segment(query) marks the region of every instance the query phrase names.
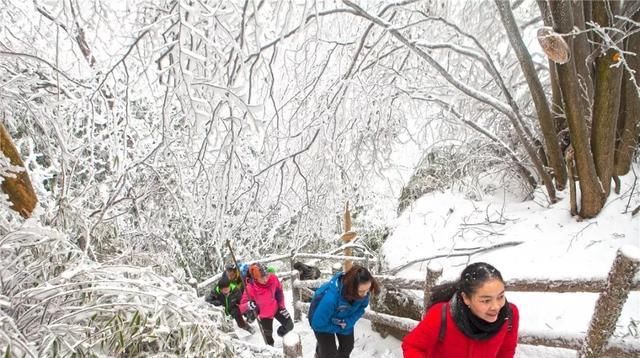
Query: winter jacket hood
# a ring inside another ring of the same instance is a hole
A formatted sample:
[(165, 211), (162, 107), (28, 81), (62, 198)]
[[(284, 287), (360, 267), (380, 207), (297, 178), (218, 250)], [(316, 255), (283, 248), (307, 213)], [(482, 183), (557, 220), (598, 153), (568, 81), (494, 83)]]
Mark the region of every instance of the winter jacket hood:
[[(311, 319), (311, 326), (314, 331), (322, 333), (335, 333), (344, 335), (348, 335), (352, 334), (356, 322), (362, 317), (369, 302), (369, 293), (363, 298), (351, 302), (344, 298), (342, 294), (342, 280), (344, 273), (340, 272), (335, 275), (323, 289), (324, 291), (323, 296), (318, 303)], [(344, 328), (340, 326), (343, 324)]]

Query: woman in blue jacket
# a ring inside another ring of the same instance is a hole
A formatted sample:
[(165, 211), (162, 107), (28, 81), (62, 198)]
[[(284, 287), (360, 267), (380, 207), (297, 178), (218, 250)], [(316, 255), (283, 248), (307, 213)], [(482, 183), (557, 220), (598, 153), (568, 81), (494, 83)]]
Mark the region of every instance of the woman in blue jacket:
[(354, 346), (354, 324), (362, 317), (369, 302), (370, 292), (379, 293), (379, 285), (368, 270), (355, 264), (350, 270), (345, 273), (340, 272), (329, 281), (316, 290), (309, 312), (309, 318), (311, 326), (317, 339), (316, 354), (317, 358), (348, 358)]

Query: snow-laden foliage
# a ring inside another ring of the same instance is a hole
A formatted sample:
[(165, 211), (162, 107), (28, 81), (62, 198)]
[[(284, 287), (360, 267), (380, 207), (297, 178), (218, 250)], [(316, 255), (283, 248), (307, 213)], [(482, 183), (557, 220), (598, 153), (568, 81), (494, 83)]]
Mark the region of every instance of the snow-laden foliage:
[[(4, 0), (0, 9), (0, 20), (6, 27), (0, 30), (0, 109), (8, 129), (19, 148), (38, 195), (41, 221), (71, 235), (90, 257), (101, 262), (126, 262), (126, 255), (142, 266), (157, 262), (168, 275), (203, 279), (220, 270), (229, 255), (223, 243), (231, 238), (241, 261), (302, 247), (317, 248), (341, 232), (336, 220), (347, 199), (366, 222), (355, 222), (356, 230), (389, 214), (371, 212), (397, 198), (419, 160), (452, 145), (471, 154), (437, 162), (440, 186), (452, 179), (475, 199), (492, 188), (480, 177), (487, 171), (531, 184), (536, 177), (511, 124), (497, 108), (505, 108), (507, 91), (519, 109), (527, 136), (540, 137), (528, 89), (505, 35), (496, 28), (500, 20), (491, 1), (359, 1), (366, 11), (391, 24), (417, 48), (430, 54), (451, 76), (489, 100), (483, 102), (464, 95), (413, 50), (390, 35), (389, 30), (361, 18), (344, 2), (266, 0), (255, 3), (242, 0), (87, 2), (63, 2)], [(520, 2), (515, 10), (525, 38), (531, 38), (531, 29), (541, 22), (535, 2)], [(543, 81), (548, 83), (548, 67), (539, 52), (533, 54)], [(380, 236), (375, 233), (371, 246), (379, 246)]]
[[(156, 274), (152, 268), (120, 264), (99, 264), (91, 260), (61, 233), (30, 220), (23, 227), (0, 238), (0, 351), (4, 356), (49, 357), (65, 357), (73, 354), (84, 357), (115, 356), (204, 356), (231, 357), (254, 356), (243, 346), (237, 344), (226, 333), (233, 329), (221, 310), (214, 309), (196, 296), (192, 288), (180, 281)], [(247, 354), (235, 353), (236, 348)]]

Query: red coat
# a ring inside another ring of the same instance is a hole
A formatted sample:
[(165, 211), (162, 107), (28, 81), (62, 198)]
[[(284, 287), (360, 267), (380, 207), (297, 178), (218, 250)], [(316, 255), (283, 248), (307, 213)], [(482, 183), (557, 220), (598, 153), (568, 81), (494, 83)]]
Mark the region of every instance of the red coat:
[(519, 314), (517, 307), (511, 303), (512, 315), (512, 326), (510, 331), (506, 322), (499, 332), (491, 338), (486, 340), (477, 340), (465, 336), (452, 319), (451, 311), (447, 307), (447, 323), (443, 341), (439, 343), (438, 338), (442, 316), (441, 312), (443, 303), (439, 303), (431, 307), (419, 325), (406, 336), (402, 343), (404, 358), (514, 358), (518, 335)]

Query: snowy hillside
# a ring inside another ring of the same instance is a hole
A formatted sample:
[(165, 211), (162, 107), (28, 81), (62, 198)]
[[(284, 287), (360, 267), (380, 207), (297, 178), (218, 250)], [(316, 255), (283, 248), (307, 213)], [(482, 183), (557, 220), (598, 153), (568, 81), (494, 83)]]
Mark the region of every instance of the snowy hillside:
[[(634, 179), (631, 175), (623, 178), (621, 194), (611, 196), (603, 212), (595, 219), (580, 222), (569, 216), (567, 199), (547, 208), (544, 197), (539, 196), (533, 201), (519, 202), (494, 196), (481, 201), (469, 201), (456, 192), (431, 193), (422, 197), (395, 221), (393, 234), (385, 242), (383, 249), (389, 268), (398, 267), (414, 259), (442, 254), (454, 254), (464, 249), (483, 247), (509, 242), (523, 242), (519, 245), (506, 247), (472, 256), (469, 261), (487, 261), (498, 267), (506, 280), (531, 278), (548, 279), (605, 278), (618, 248), (625, 245), (640, 246), (640, 218), (631, 216), (629, 211), (640, 204), (640, 198), (635, 194), (629, 203)], [(509, 300), (519, 306), (521, 314), (521, 331), (549, 332), (573, 334), (586, 332), (597, 295), (590, 293), (563, 294), (555, 293), (514, 293), (508, 293)], [(356, 346), (352, 358), (389, 357), (402, 357), (399, 340), (390, 337), (384, 338), (372, 331), (370, 322), (363, 320), (356, 325)], [(640, 343), (640, 291), (631, 293), (616, 328), (615, 336)], [(517, 358), (546, 357), (576, 357), (574, 350), (519, 345)], [(464, 256), (437, 259), (444, 269), (443, 276), (446, 280), (454, 279), (469, 260)], [(302, 321), (296, 324), (295, 332), (299, 333), (303, 343), (304, 357), (313, 357), (315, 339), (304, 316)], [(427, 262), (412, 264), (396, 275), (410, 278), (424, 278)], [(261, 344), (259, 333), (249, 337), (244, 331), (238, 331), (239, 335), (249, 342)], [(276, 347), (281, 346), (281, 341), (276, 343)]]

